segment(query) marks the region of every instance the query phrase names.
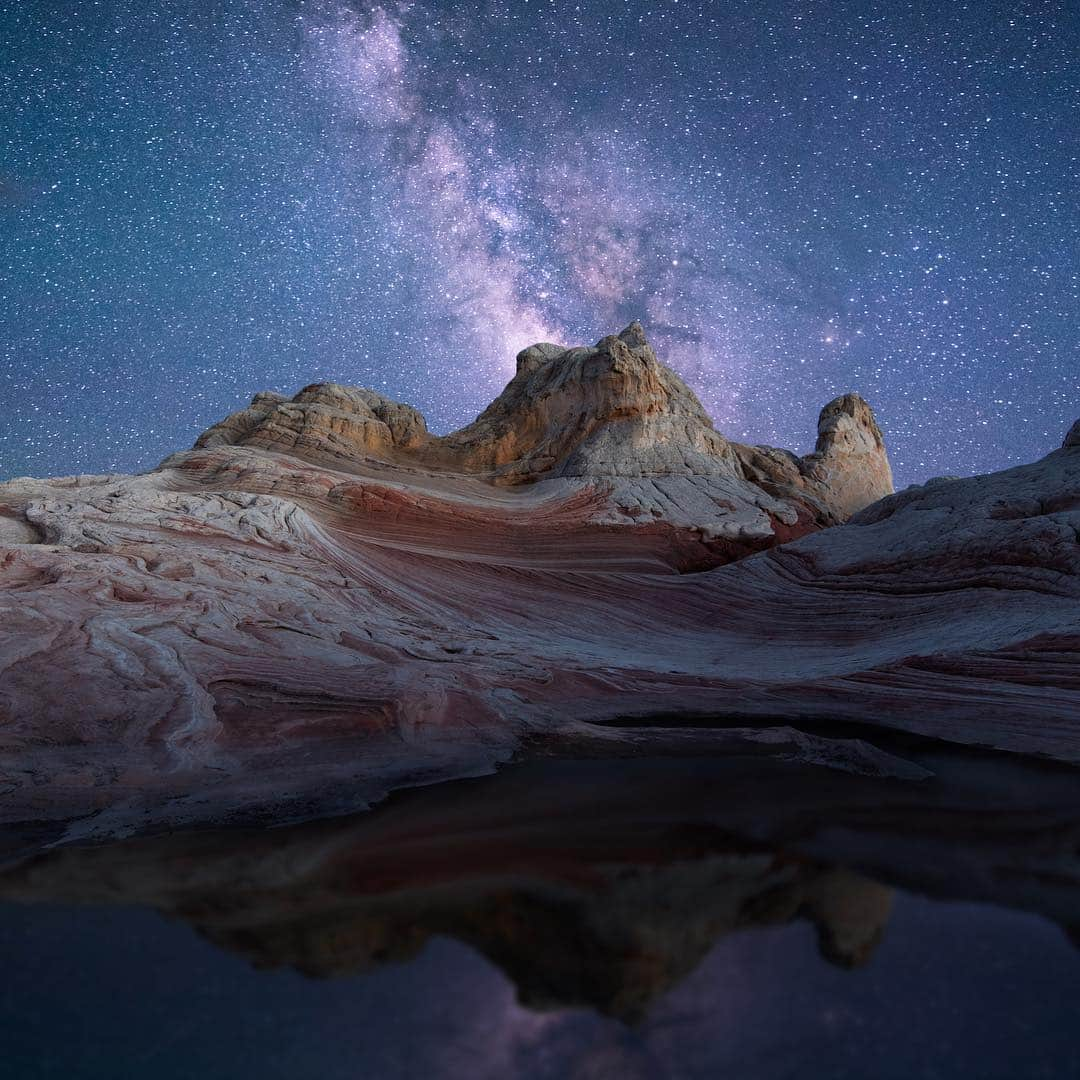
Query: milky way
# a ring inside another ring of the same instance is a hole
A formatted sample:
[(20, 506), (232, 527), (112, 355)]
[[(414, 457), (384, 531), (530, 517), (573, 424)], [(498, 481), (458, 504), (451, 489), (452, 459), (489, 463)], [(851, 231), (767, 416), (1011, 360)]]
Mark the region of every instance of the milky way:
[(588, 343), (640, 317), (659, 353), (694, 385), (721, 430), (742, 440), (809, 449), (818, 408), (837, 393), (856, 388), (876, 406), (901, 483), (1003, 467), (1049, 451), (1080, 412), (1080, 69), (1080, 16), (1073, 4), (635, 3), (500, 2), (383, 4), (220, 0), (164, 5), (103, 1), (94, 5), (10, 4), (0, 16), (0, 358), (0, 476), (146, 469), (262, 388), (291, 391), (318, 379), (368, 385), (420, 407), (436, 431), (460, 426), (479, 412), (512, 374), (514, 352), (535, 340)]

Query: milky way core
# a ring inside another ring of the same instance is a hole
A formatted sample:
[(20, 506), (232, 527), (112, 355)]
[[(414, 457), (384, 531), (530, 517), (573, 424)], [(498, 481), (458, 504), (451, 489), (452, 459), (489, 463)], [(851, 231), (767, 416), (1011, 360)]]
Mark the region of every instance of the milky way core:
[(765, 2), (520, 2), (364, 4), (221, 0), (159, 8), (121, 0), (93, 5), (10, 4), (0, 16), (7, 62), (0, 83), (0, 390), (9, 406), (0, 422), (0, 476), (147, 469), (262, 388), (291, 392), (317, 379), (369, 386), (415, 405), (443, 432), (472, 420), (512, 374), (515, 351), (537, 340), (587, 344), (639, 317), (661, 356), (692, 384), (722, 431), (740, 440), (809, 449), (818, 408), (836, 394), (856, 389), (875, 405), (900, 484), (1029, 461), (1059, 444), (1080, 399), (1080, 218), (1076, 198), (1080, 176), (1080, 10), (1070, 3), (911, 5)]

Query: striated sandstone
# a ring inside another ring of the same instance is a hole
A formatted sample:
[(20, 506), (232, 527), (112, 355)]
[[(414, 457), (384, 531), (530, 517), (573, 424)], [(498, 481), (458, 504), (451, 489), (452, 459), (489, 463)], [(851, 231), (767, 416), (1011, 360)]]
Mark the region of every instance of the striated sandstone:
[(710, 562), (721, 562), (839, 521), (892, 490), (891, 474), (879, 429), (869, 406), (854, 394), (839, 398), (822, 410), (816, 451), (802, 459), (787, 451), (736, 445), (717, 432), (695, 395), (675, 373), (658, 361), (638, 322), (604, 339), (592, 347), (565, 348), (545, 342), (519, 353), (515, 378), (474, 423), (446, 436), (430, 435), (421, 414), (371, 391), (326, 384), (307, 387), (290, 400), (274, 393), (258, 393), (250, 406), (211, 428), (196, 441), (196, 449), (239, 445), (287, 454), (321, 464), (350, 469), (381, 464), (438, 478), (467, 477), (498, 486), (546, 483), (552, 491), (591, 486), (606, 494), (604, 509), (597, 508), (596, 520), (615, 525), (659, 523), (693, 533), (714, 551)]
[[(0, 493), (0, 780), (5, 820), (85, 817), (76, 834), (106, 834), (129, 824), (205, 820), (259, 805), (310, 807), (319, 799), (358, 807), (397, 787), (487, 771), (538, 746), (578, 746), (592, 753), (640, 753), (658, 745), (746, 745), (838, 770), (917, 781), (910, 768), (868, 741), (829, 732), (836, 721), (1071, 761), (1080, 761), (1080, 448), (1073, 439), (1041, 462), (989, 476), (933, 483), (863, 504), (892, 490), (886, 455), (870, 407), (851, 394), (825, 407), (816, 450), (807, 456), (731, 443), (715, 431), (691, 391), (655, 358), (637, 324), (587, 350), (538, 345), (522, 353), (516, 378), (473, 425), (445, 437), (430, 436), (419, 414), (371, 392), (321, 384), (288, 399), (264, 394), (148, 475), (14, 480)], [(670, 730), (670, 716), (697, 725), (692, 736)]]

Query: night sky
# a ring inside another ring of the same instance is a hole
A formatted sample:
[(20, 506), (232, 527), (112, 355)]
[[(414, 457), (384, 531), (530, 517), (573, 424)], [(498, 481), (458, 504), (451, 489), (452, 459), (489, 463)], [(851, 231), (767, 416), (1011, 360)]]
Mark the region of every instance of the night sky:
[(266, 0), (84, 1), (75, 5), (18, 0), (0, 11), (0, 477), (146, 469), (265, 387), (290, 392), (319, 379), (369, 386), (418, 406), (437, 432), (468, 423), (510, 378), (515, 351), (534, 340), (589, 343), (640, 316), (659, 353), (695, 387), (721, 430), (739, 440), (810, 450), (818, 408), (837, 393), (856, 388), (877, 408), (900, 485), (936, 475), (981, 472), (1033, 459), (1056, 447), (1080, 411), (1080, 6), (1074, 3), (877, 3), (666, 0), (594, 3), (535, 0), (370, 5)]

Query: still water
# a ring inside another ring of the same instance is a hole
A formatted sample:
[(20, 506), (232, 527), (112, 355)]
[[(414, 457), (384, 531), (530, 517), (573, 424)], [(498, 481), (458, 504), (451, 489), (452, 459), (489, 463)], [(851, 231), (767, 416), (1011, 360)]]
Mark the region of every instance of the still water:
[(408, 1078), (626, 1080), (673, 1077), (1025, 1080), (1080, 1077), (1080, 771), (988, 753), (906, 746), (924, 778), (908, 782), (757, 756), (538, 762), (505, 768), (494, 776), (400, 792), (373, 810), (306, 821), (115, 837), (91, 845), (66, 839), (63, 825), (39, 824), (0, 835), (0, 1077), (116, 1080)]
[(326, 1080), (387, 1077), (538, 1078), (738, 1077), (1039, 1078), (1080, 1076), (1080, 954), (1059, 927), (1040, 917), (977, 904), (936, 902), (896, 893), (886, 931), (865, 965), (850, 971), (822, 960), (813, 927), (804, 921), (731, 933), (714, 944), (697, 966), (629, 1023), (580, 1007), (534, 1009), (520, 1005), (511, 979), (472, 948), (445, 936), (431, 937), (412, 960), (386, 962), (361, 974), (314, 979), (290, 969), (258, 971), (244, 958), (210, 944), (189, 927), (146, 909), (4, 905), (0, 909), (0, 947), (5, 971), (0, 993), (0, 1072), (5, 1077), (181, 1080), (250, 1077)]

